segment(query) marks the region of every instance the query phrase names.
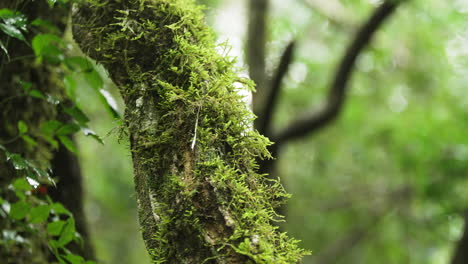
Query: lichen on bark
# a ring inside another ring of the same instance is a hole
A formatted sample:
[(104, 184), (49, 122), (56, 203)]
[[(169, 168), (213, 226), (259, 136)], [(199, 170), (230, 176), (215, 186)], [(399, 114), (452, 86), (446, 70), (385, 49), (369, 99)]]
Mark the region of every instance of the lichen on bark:
[(256, 158), (270, 158), (266, 146), (271, 142), (250, 128), (253, 117), (237, 92), (239, 84), (252, 90), (253, 82), (240, 77), (234, 65), (234, 60), (222, 52), (228, 47), (215, 45), (213, 33), (205, 24), (201, 8), (192, 0), (124, 0), (116, 1), (90, 0), (75, 7), (73, 13), (73, 35), (83, 51), (107, 69), (111, 78), (119, 88), (126, 106), (125, 125), (130, 137), (140, 221), (145, 242), (154, 263), (297, 263), (305, 252), (297, 246), (297, 241), (278, 231), (272, 222), (279, 219), (274, 210), (287, 196), (279, 182), (271, 182), (263, 175), (256, 173)]

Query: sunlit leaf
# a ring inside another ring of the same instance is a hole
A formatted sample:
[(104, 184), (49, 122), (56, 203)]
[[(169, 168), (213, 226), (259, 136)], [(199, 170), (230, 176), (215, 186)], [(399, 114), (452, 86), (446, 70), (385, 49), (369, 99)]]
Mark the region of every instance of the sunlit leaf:
[(95, 140), (102, 144), (104, 144), (104, 142), (95, 132), (88, 128), (84, 127), (83, 129), (82, 127), (82, 131), (86, 136), (94, 138)]
[(75, 231), (76, 233), (74, 218), (70, 217), (66, 222), (61, 232), (60, 236), (58, 240), (58, 245), (60, 246), (64, 246), (71, 242), (74, 239), (75, 235)]
[(100, 89), (99, 92), (99, 98), (101, 102), (106, 108), (113, 118), (120, 118), (120, 115), (119, 115), (116, 101), (111, 94), (107, 91), (103, 89)]
[(18, 28), (13, 25), (10, 24), (0, 23), (0, 30), (4, 32), (6, 34), (12, 37), (20, 40), (25, 41), (25, 38), (23, 34)]
[(61, 46), (63, 46), (63, 40), (59, 36), (51, 34), (39, 34), (34, 37), (32, 41), (32, 45), (35, 55), (41, 58), (45, 58), (48, 62), (53, 63), (57, 63), (61, 62), (64, 58), (63, 52), (60, 49)]
[(18, 154), (10, 153), (6, 153), (7, 161), (10, 161), (16, 170), (22, 170), (28, 168), (28, 164), (25, 159), (24, 159)]
[(58, 0), (47, 0), (48, 3), (51, 8), (54, 7), (54, 6), (57, 1)]
[(51, 205), (51, 210), (53, 210), (54, 214), (59, 215), (71, 215), (71, 212), (66, 209), (61, 203), (55, 203)]
[(42, 223), (46, 221), (49, 215), (50, 211), (50, 206), (48, 205), (39, 205), (39, 206), (32, 208), (30, 212), (30, 222), (33, 223)]
[(15, 191), (29, 191), (33, 188), (32, 187), (29, 183), (25, 178), (19, 178), (14, 181), (12, 185)]
[(57, 236), (60, 235), (62, 230), (66, 223), (65, 221), (64, 221), (61, 220), (49, 223), (48, 222), (47, 229), (47, 233), (53, 236)]
[(10, 211), (10, 217), (13, 219), (19, 220), (24, 218), (29, 212), (31, 208), (31, 205), (28, 203), (24, 201), (20, 201), (15, 203), (14, 202), (11, 206)]

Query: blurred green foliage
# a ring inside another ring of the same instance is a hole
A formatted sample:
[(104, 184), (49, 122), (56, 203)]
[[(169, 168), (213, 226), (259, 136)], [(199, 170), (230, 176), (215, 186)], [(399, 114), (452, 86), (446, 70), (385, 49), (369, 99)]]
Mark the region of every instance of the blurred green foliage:
[[(441, 264), (449, 261), (453, 247), (463, 228), (460, 213), (468, 208), (468, 136), (468, 98), (465, 94), (468, 77), (468, 5), (463, 1), (412, 0), (404, 4), (397, 13), (380, 31), (367, 51), (361, 56), (351, 83), (349, 96), (343, 112), (337, 121), (317, 134), (294, 142), (284, 148), (278, 161), (279, 175), (293, 197), (288, 205), (285, 229), (303, 242), (303, 246), (315, 252), (303, 263), (383, 263)], [(269, 68), (273, 69), (283, 48), (291, 38), (298, 38), (299, 45), (293, 65), (283, 88), (274, 123), (277, 128), (283, 127), (300, 114), (309, 114), (320, 108), (324, 101), (333, 70), (345, 48), (352, 38), (358, 25), (364, 21), (378, 1), (350, 0), (339, 1), (346, 12), (347, 16), (333, 20), (321, 11), (308, 5), (306, 0), (285, 1), (275, 0), (272, 4), (272, 13), (270, 17)], [(87, 206), (92, 234), (102, 263), (149, 263), (138, 230), (130, 159), (125, 136), (119, 138), (119, 123), (112, 120), (88, 89), (76, 89), (79, 101), (92, 121), (91, 125), (99, 135), (104, 135), (105, 147), (88, 140), (79, 140), (80, 155), (87, 186)], [(210, 8), (211, 24), (223, 17), (215, 12), (230, 0), (202, 1)]]

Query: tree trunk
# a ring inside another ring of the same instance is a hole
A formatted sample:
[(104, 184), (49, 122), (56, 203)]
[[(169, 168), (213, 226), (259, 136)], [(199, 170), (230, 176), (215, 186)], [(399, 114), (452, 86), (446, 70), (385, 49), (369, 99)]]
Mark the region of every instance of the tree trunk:
[(93, 1), (88, 5), (82, 5), (74, 9), (73, 20), (74, 37), (84, 52), (103, 65), (119, 88), (126, 106), (125, 125), (130, 137), (140, 222), (146, 247), (155, 263), (297, 263), (305, 252), (297, 247), (297, 241), (277, 232), (271, 223), (276, 217), (274, 209), (286, 195), (279, 184), (267, 185), (267, 178), (255, 172), (257, 156), (268, 157), (267, 147), (268, 140), (249, 128), (253, 117), (236, 92), (235, 84), (239, 83), (251, 88), (251, 81), (238, 77), (232, 60), (217, 53), (211, 31), (205, 26), (202, 12), (193, 0), (151, 0), (145, 1), (123, 0), (119, 1)]
[[(16, 39), (1, 35), (0, 39), (5, 45), (9, 53), (9, 57), (2, 51), (0, 70), (0, 82), (2, 86), (0, 90), (0, 143), (12, 153), (16, 153), (29, 160), (33, 160), (39, 168), (46, 170), (52, 166), (60, 189), (53, 190), (51, 194), (56, 202), (68, 205), (76, 220), (77, 230), (82, 236), (87, 247), (83, 248), (77, 244), (74, 245), (72, 251), (89, 259), (95, 259), (87, 234), (82, 198), (81, 185), (75, 184), (81, 181), (81, 176), (76, 157), (62, 147), (57, 151), (45, 140), (41, 136), (41, 124), (47, 121), (60, 119), (56, 105), (41, 99), (30, 97), (22, 88), (21, 82), (28, 82), (32, 84), (31, 89), (35, 89), (43, 93), (65, 101), (63, 86), (58, 76), (60, 71), (55, 67), (34, 61), (33, 51), (30, 45)], [(8, 0), (0, 2), (0, 8), (7, 8), (13, 10), (20, 10), (30, 21), (39, 18), (49, 21), (64, 33), (68, 17), (68, 8), (50, 8), (46, 1), (38, 1)], [(49, 263), (49, 259), (52, 257), (43, 238), (31, 237), (25, 237), (33, 242), (30, 246), (9, 248), (0, 245), (0, 258), (3, 263)], [(0, 197), (13, 197), (7, 187), (15, 178), (20, 177), (19, 172), (6, 162), (5, 154), (0, 149)], [(36, 145), (28, 144), (20, 138), (17, 123), (22, 120), (28, 127), (28, 134), (37, 141)], [(4, 218), (0, 218), (0, 230), (15, 229)], [(64, 194), (74, 194), (73, 204), (69, 203), (69, 199)], [(26, 36), (29, 43), (33, 34)], [(1, 241), (5, 241), (2, 233)], [(74, 184), (65, 184), (70, 182)]]

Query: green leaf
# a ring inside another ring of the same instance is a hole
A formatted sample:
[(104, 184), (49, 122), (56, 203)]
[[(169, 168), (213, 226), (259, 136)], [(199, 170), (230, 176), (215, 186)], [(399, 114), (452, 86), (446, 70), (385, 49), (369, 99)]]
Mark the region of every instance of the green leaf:
[(20, 80), (19, 82), (23, 90), (27, 93), (31, 90), (32, 86), (32, 83), (31, 82), (27, 82)]
[(35, 98), (42, 99), (46, 100), (47, 98), (41, 91), (34, 89), (29, 92), (29, 94), (30, 96)]
[(53, 24), (50, 21), (41, 19), (36, 19), (31, 22), (32, 27), (33, 26), (34, 26), (49, 30), (51, 33), (55, 33), (56, 34), (60, 32), (60, 30)]
[(39, 206), (32, 208), (30, 214), (30, 222), (33, 223), (41, 223), (46, 222), (50, 212), (50, 206), (48, 205), (39, 205)]
[(75, 231), (76, 233), (74, 218), (70, 217), (66, 222), (66, 223), (63, 228), (59, 238), (58, 241), (58, 245), (60, 246), (64, 246), (71, 242), (74, 239), (75, 235)]
[(84, 127), (82, 128), (82, 132), (86, 135), (84, 136), (91, 137), (97, 141), (101, 144), (104, 145), (104, 142), (95, 132), (88, 128)]
[(67, 215), (71, 216), (72, 215), (70, 211), (69, 211), (60, 203), (55, 203), (51, 205), (51, 210), (52, 210), (54, 214), (59, 215)]
[(48, 3), (50, 8), (54, 7), (54, 6), (57, 1), (58, 0), (47, 0)]
[(64, 64), (71, 70), (77, 72), (87, 72), (89, 73), (95, 70), (92, 63), (85, 58), (80, 56), (77, 56), (73, 57), (69, 57), (64, 59)]
[(79, 131), (82, 128), (77, 124), (73, 123), (69, 123), (62, 126), (56, 131), (56, 135), (61, 136), (63, 136), (73, 134)]
[(29, 212), (31, 208), (31, 205), (28, 203), (24, 201), (20, 201), (15, 203), (14, 202), (11, 206), (10, 211), (10, 216), (12, 219), (19, 220), (24, 218)]
[(0, 19), (7, 19), (13, 17), (14, 17), (15, 13), (13, 10), (5, 8), (1, 9), (0, 10)]
[(28, 168), (28, 164), (25, 159), (24, 159), (18, 154), (10, 153), (6, 153), (7, 161), (10, 161), (16, 170), (22, 170)]
[(46, 135), (51, 136), (55, 135), (57, 130), (64, 125), (60, 122), (56, 120), (49, 120), (41, 125), (41, 131)]
[(64, 221), (61, 220), (49, 223), (48, 222), (47, 229), (47, 233), (53, 236), (57, 236), (61, 234), (62, 230), (66, 223), (65, 221)]
[(20, 120), (17, 125), (18, 126), (18, 130), (20, 134), (24, 134), (28, 132), (28, 127), (26, 123), (22, 120)]
[(32, 45), (35, 55), (39, 57), (39, 58), (43, 58), (49, 62), (53, 64), (57, 64), (63, 61), (64, 57), (63, 53), (60, 49), (61, 46), (63, 46), (63, 40), (59, 36), (51, 34), (39, 34), (34, 37), (32, 41)]
[(59, 139), (62, 144), (70, 151), (76, 154), (78, 153), (78, 151), (73, 141), (67, 136), (58, 136)]
[(71, 254), (69, 254), (63, 257), (72, 264), (83, 264), (85, 263), (83, 257), (77, 255)]
[(98, 264), (96, 262), (92, 261), (86, 261), (85, 264)]
[(33, 138), (28, 135), (22, 135), (21, 138), (27, 143), (32, 146), (37, 146), (37, 141), (33, 139)]
[(26, 41), (24, 36), (22, 32), (15, 26), (10, 24), (0, 23), (0, 30), (4, 32), (6, 34), (14, 38), (24, 41)]
[(83, 72), (83, 76), (87, 84), (93, 89), (97, 91), (99, 91), (99, 89), (102, 89), (104, 85), (104, 82), (99, 73), (93, 67), (87, 71)]
[(0, 18), (6, 23), (4, 24), (14, 25), (18, 28), (24, 31), (28, 31), (26, 27), (28, 23), (27, 18), (21, 13), (17, 11), (14, 11), (10, 9), (0, 9)]
[(109, 92), (103, 89), (100, 89), (98, 95), (101, 102), (106, 108), (113, 118), (119, 119), (120, 117), (119, 113), (118, 112), (116, 100), (113, 97)]
[(20, 179), (16, 179), (12, 185), (15, 191), (29, 191), (33, 188), (32, 187), (29, 183), (25, 178), (18, 178)]
[(75, 92), (77, 87), (77, 83), (73, 76), (69, 75), (65, 75), (63, 82), (64, 82), (65, 89), (67, 94), (70, 98), (71, 100), (75, 101), (76, 96)]
[(64, 108), (64, 112), (73, 117), (80, 125), (85, 126), (90, 120), (82, 110), (76, 106), (69, 108)]

